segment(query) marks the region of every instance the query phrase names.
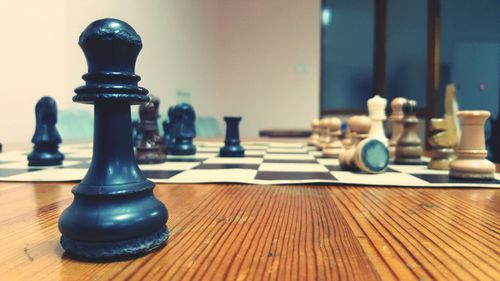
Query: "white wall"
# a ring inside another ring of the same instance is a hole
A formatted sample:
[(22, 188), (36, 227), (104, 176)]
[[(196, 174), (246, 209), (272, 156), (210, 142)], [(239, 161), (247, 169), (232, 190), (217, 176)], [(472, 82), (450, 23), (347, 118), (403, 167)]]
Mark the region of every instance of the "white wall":
[(241, 0), (219, 0), (217, 34), (217, 48), (220, 68), (217, 83), (220, 100), (223, 101), (222, 114), (239, 115), (243, 117), (240, 128), (242, 136), (257, 136), (259, 129), (290, 128), (309, 128), (310, 120), (319, 115), (319, 99), (320, 1), (286, 0), (255, 0), (251, 1)]
[[(82, 1), (53, 0), (49, 1), (14, 1), (0, 0), (0, 37), (3, 41), (0, 56), (0, 143), (29, 142), (34, 130), (34, 105), (41, 96), (49, 95), (55, 98), (60, 108), (75, 108), (92, 111), (92, 106), (76, 104), (71, 101), (74, 88), (84, 83), (80, 76), (86, 72), (86, 61), (77, 43), (79, 34), (93, 20), (106, 17), (115, 17), (129, 22), (142, 37), (144, 47), (138, 58), (136, 73), (142, 77), (140, 84), (162, 100), (162, 116), (168, 106), (176, 102), (176, 91), (183, 91), (192, 93), (191, 101), (200, 116), (213, 116), (220, 119), (227, 114), (242, 115), (244, 120), (241, 126), (243, 136), (256, 136), (259, 129), (274, 128), (307, 128), (310, 119), (318, 115), (319, 101), (319, 1), (281, 0), (266, 1), (262, 0), (247, 1), (243, 0), (160, 0), (138, 1), (134, 0)], [(302, 66), (302, 70), (297, 70), (297, 65)]]

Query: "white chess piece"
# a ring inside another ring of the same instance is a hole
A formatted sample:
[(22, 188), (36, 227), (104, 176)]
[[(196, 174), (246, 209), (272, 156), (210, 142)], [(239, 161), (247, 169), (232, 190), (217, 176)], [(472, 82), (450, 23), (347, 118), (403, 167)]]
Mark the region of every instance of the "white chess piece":
[(370, 120), (371, 118), (371, 126), (368, 137), (370, 138), (374, 138), (379, 140), (387, 146), (388, 146), (388, 140), (385, 134), (383, 125), (383, 121), (386, 120), (385, 109), (387, 104), (387, 100), (377, 95), (372, 98), (368, 99), (367, 104)]

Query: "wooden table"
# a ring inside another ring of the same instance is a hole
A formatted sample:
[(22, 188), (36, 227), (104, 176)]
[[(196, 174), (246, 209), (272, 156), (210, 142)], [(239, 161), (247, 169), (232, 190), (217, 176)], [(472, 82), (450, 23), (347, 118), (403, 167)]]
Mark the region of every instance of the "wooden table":
[(168, 225), (172, 234), (166, 246), (158, 251), (135, 260), (110, 263), (92, 263), (72, 260), (65, 256), (60, 246), (57, 220), (60, 213), (72, 200), (71, 187), (76, 183), (0, 183), (0, 280), (241, 280), (456, 280), (500, 280), (500, 191), (493, 189), (432, 189), (335, 186), (276, 186), (196, 184), (158, 184), (155, 193), (168, 207), (170, 214)]

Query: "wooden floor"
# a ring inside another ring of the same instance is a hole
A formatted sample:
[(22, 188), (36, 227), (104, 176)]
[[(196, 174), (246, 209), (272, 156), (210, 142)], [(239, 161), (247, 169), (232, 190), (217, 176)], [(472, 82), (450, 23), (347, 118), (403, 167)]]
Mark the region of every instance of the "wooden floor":
[(64, 255), (58, 241), (57, 219), (62, 210), (71, 203), (72, 197), (70, 190), (74, 183), (60, 184), (0, 183), (0, 280), (274, 280), (500, 280), (500, 189), (440, 189), (378, 188), (339, 186), (266, 186), (244, 185), (157, 185), (156, 194), (168, 207), (170, 214), (168, 225), (172, 233), (167, 245), (158, 251), (135, 260), (112, 263), (91, 263), (72, 260)]

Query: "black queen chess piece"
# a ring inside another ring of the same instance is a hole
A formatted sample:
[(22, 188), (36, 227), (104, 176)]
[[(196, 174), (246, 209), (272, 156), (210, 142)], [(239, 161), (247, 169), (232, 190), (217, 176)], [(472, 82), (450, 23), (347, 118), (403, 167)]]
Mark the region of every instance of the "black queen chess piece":
[(226, 122), (226, 128), (225, 145), (221, 148), (219, 153), (220, 157), (244, 157), (245, 150), (240, 144), (239, 128), (239, 124), (242, 118), (240, 117), (224, 117), (224, 121)]
[(195, 125), (195, 121), (196, 117), (194, 109), (190, 104), (184, 103), (180, 103), (175, 106), (169, 113), (169, 118), (171, 114), (172, 131), (175, 143), (171, 148), (169, 152), (174, 155), (194, 155), (196, 152), (196, 147), (193, 143), (193, 139), (196, 135)]
[(43, 96), (37, 103), (35, 107), (36, 122), (36, 126), (34, 134), (32, 138), (32, 143), (34, 143), (34, 149), (28, 156), (28, 166), (52, 166), (61, 165), (64, 159), (64, 155), (59, 150), (59, 145), (62, 141), (56, 127), (57, 119), (57, 106), (55, 100), (47, 96)]
[(88, 65), (88, 73), (83, 75), (86, 84), (76, 89), (73, 101), (88, 104), (94, 104), (94, 138), (92, 162), (86, 175), (80, 183), (73, 188), (74, 200), (70, 206), (64, 210), (59, 219), (59, 229), (62, 234), (61, 245), (72, 256), (92, 260), (101, 260), (110, 261), (134, 257), (148, 252), (163, 245), (170, 234), (166, 226), (168, 215), (165, 205), (157, 199), (153, 193), (154, 183), (147, 179), (138, 167), (134, 155), (131, 132), (131, 116), (130, 105), (149, 101), (148, 90), (136, 85), (141, 78), (135, 74), (135, 63), (142, 46), (141, 38), (129, 24), (116, 19), (101, 19), (90, 24), (79, 37), (79, 44), (86, 57)]

